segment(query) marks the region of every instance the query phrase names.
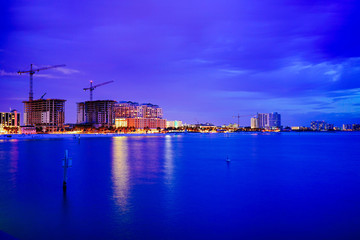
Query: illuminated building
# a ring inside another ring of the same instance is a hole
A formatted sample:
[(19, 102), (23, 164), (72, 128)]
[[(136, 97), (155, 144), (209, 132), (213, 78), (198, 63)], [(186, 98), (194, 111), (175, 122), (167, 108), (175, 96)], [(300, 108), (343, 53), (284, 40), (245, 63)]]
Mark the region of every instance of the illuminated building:
[(258, 113), (255, 117), (251, 118), (251, 128), (256, 128), (269, 129), (280, 128), (281, 126), (281, 115), (276, 112), (271, 112), (273, 113)]
[(256, 129), (259, 128), (259, 122), (257, 116), (256, 116), (252, 118), (251, 119), (251, 127), (252, 129)]
[(329, 124), (324, 121), (312, 121), (311, 124), (311, 129), (315, 131), (324, 131), (329, 130), (334, 128), (334, 125), (333, 124)]
[(133, 127), (137, 129), (142, 129), (146, 128), (153, 129), (158, 129), (156, 128), (164, 129), (166, 126), (166, 121), (165, 119), (153, 118), (126, 118), (128, 127)]
[(114, 125), (114, 106), (116, 102), (117, 101), (111, 100), (99, 100), (95, 101), (88, 101), (77, 103), (77, 123), (80, 124), (88, 124), (104, 126), (110, 127), (110, 126)]
[(10, 112), (0, 112), (0, 126), (1, 128), (8, 127), (16, 127), (20, 126), (20, 113), (17, 112), (17, 110), (13, 110)]
[(342, 130), (347, 131), (352, 131), (353, 129), (353, 128), (352, 124), (343, 124), (342, 129)]
[(59, 128), (62, 128), (64, 123), (65, 117), (65, 100), (59, 99), (37, 99), (39, 100), (28, 101), (24, 101), (24, 125), (29, 126), (42, 127), (43, 130), (55, 131)]
[(168, 128), (172, 127), (170, 128), (178, 128), (183, 126), (182, 121), (179, 121), (176, 120), (172, 121), (166, 121), (166, 127)]
[(147, 128), (154, 129), (160, 128), (162, 129), (166, 127), (166, 120), (162, 119), (163, 115), (162, 109), (157, 105), (149, 103), (140, 104), (136, 102), (126, 101), (122, 101), (114, 104), (114, 121), (116, 127), (128, 127), (132, 128), (141, 129)]

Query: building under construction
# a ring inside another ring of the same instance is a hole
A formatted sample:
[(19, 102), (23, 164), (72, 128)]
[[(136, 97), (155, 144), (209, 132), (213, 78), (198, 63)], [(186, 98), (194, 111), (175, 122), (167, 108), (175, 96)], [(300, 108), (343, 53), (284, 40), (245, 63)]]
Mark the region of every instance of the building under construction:
[(99, 100), (95, 101), (89, 101), (81, 102), (77, 103), (77, 123), (80, 124), (88, 124), (102, 126), (111, 127), (114, 123), (114, 106), (116, 102), (117, 101), (111, 100)]
[(37, 99), (39, 100), (24, 101), (24, 125), (30, 126), (41, 127), (43, 131), (55, 131), (63, 127), (65, 119), (65, 100), (61, 99)]

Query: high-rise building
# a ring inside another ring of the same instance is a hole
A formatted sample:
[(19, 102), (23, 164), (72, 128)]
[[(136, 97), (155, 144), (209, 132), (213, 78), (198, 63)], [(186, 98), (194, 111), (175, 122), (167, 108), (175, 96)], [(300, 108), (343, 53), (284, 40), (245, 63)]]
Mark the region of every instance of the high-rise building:
[(352, 124), (343, 124), (342, 129), (342, 130), (346, 131), (350, 131), (354, 129), (353, 128)]
[(41, 127), (45, 130), (51, 131), (55, 131), (59, 128), (62, 128), (65, 120), (65, 100), (61, 99), (37, 99), (39, 100), (28, 101), (24, 101), (24, 125), (30, 126)]
[(0, 128), (9, 127), (19, 127), (20, 125), (20, 113), (17, 112), (17, 110), (13, 110), (10, 112), (0, 112)]
[(80, 124), (89, 124), (105, 126), (109, 127), (115, 124), (114, 119), (114, 106), (116, 102), (117, 101), (111, 100), (98, 100), (96, 101), (89, 101), (81, 102), (77, 103), (77, 123)]
[(162, 119), (163, 115), (162, 109), (157, 105), (149, 103), (140, 104), (136, 102), (126, 101), (120, 101), (114, 105), (114, 109), (115, 123), (116, 127), (132, 127), (140, 129), (147, 128), (166, 128), (166, 120)]
[(253, 116), (255, 117), (251, 118), (251, 127), (252, 129), (256, 129), (259, 128), (259, 121), (257, 117), (258, 116)]
[(281, 115), (276, 112), (271, 112), (273, 113), (268, 113), (268, 127), (271, 128), (280, 128), (281, 126)]
[(280, 128), (281, 126), (281, 115), (276, 112), (271, 112), (273, 113), (258, 113), (255, 117), (251, 118), (251, 128), (256, 128), (269, 129)]
[(315, 131), (323, 131), (330, 130), (334, 129), (334, 124), (330, 124), (325, 122), (326, 121), (312, 121), (311, 124), (311, 129)]

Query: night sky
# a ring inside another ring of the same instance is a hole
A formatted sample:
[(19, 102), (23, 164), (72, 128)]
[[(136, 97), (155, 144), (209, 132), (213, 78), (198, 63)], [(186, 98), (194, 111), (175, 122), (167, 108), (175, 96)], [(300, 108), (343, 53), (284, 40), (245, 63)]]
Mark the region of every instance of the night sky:
[(360, 122), (360, 1), (269, 1), (265, 0), (245, 1), (238, 0), (206, 1), (187, 0), (121, 1), (21, 1), (13, 0), (0, 2), (0, 111), (9, 111), (10, 107), (23, 111), (23, 101), (28, 99), (29, 85), (29, 75), (16, 75), (17, 70), (28, 70), (31, 62), (38, 67), (66, 64), (65, 68), (42, 71), (34, 75), (34, 98), (38, 99), (46, 92), (46, 98), (57, 98), (66, 99), (66, 123), (76, 122), (76, 102), (89, 100), (89, 93), (82, 90), (92, 79), (95, 84), (113, 80), (113, 83), (97, 88), (94, 92), (94, 99), (127, 100), (157, 104), (163, 108), (165, 118), (169, 120), (182, 120), (187, 123), (206, 122), (217, 124), (226, 124), (238, 121), (233, 116), (237, 114), (244, 115), (240, 121), (243, 126), (250, 126), (250, 115), (260, 112), (280, 112), (283, 125), (300, 125), (309, 126), (311, 120), (323, 120), (336, 124)]

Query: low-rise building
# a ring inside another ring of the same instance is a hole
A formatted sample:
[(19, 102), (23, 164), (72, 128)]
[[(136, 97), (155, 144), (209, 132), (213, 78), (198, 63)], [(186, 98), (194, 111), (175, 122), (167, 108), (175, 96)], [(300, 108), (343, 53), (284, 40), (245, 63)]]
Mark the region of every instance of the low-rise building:
[(182, 121), (175, 120), (173, 121), (166, 121), (166, 128), (178, 128), (183, 126)]

